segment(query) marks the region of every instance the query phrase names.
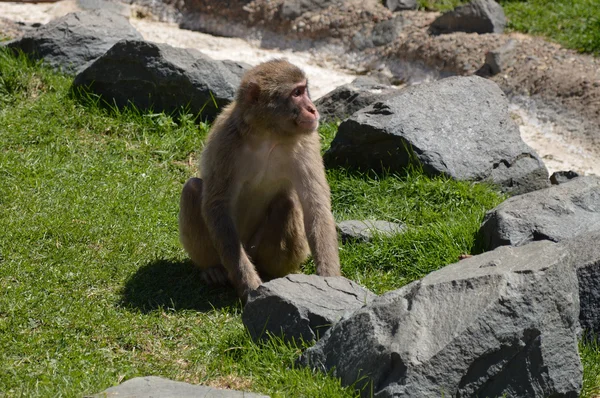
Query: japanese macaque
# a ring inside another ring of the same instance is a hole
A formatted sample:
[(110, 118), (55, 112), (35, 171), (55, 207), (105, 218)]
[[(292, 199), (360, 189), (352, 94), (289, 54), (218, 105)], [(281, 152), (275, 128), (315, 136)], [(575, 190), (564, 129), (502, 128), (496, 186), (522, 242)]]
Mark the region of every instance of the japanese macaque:
[(319, 114), (309, 95), (307, 79), (303, 71), (285, 60), (273, 60), (258, 65), (246, 73), (242, 80), (234, 101), (222, 111), (214, 123), (201, 156), (200, 167), (200, 178), (191, 178), (184, 185), (180, 203), (179, 223), (180, 239), (191, 260), (202, 269), (203, 278), (209, 284), (223, 284), (230, 282), (243, 300), (265, 280), (281, 277), (297, 271), (308, 255), (312, 253), (318, 276), (340, 276), (340, 269), (337, 236), (330, 201), (330, 190), (326, 180), (318, 134)]

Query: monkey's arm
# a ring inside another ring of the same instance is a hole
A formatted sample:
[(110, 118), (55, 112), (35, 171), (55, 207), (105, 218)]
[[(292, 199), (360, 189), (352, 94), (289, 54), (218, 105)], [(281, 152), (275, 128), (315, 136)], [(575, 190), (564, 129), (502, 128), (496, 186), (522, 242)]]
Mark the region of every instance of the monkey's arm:
[(244, 249), (230, 213), (229, 201), (225, 199), (231, 196), (227, 191), (227, 181), (210, 178), (203, 184), (206, 188), (203, 197), (202, 210), (203, 216), (210, 232), (211, 238), (223, 265), (228, 273), (228, 277), (240, 296), (245, 301), (249, 292), (257, 288), (262, 282)]
[(330, 189), (326, 180), (325, 171), (319, 149), (320, 145), (318, 141), (303, 154), (310, 159), (303, 159), (296, 168), (296, 174), (294, 183), (303, 209), (305, 231), (316, 267), (317, 274), (323, 276), (340, 276), (340, 269), (339, 252), (335, 222), (331, 210)]

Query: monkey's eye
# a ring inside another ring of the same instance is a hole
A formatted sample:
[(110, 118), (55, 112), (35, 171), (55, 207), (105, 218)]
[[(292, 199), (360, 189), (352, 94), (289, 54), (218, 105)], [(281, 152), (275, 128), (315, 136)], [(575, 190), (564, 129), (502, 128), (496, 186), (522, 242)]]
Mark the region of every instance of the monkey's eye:
[(298, 97), (302, 95), (304, 90), (302, 87), (299, 87), (293, 90), (292, 94), (294, 97)]

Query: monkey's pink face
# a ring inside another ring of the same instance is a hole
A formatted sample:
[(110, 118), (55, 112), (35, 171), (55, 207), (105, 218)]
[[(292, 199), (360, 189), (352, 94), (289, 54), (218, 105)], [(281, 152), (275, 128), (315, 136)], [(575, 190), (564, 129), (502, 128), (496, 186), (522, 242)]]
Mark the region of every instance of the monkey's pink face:
[(318, 126), (320, 116), (315, 106), (309, 96), (308, 86), (306, 81), (302, 81), (294, 86), (290, 96), (290, 103), (294, 117), (294, 121), (297, 131), (303, 133), (309, 133), (315, 131)]

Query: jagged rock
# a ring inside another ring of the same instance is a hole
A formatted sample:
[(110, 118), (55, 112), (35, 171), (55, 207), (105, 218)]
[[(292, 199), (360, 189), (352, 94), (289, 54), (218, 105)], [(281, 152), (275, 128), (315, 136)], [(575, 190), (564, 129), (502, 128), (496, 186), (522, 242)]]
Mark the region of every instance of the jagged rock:
[(211, 387), (191, 384), (169, 380), (164, 378), (153, 376), (133, 378), (117, 386), (112, 387), (100, 393), (90, 396), (93, 398), (110, 398), (114, 397), (141, 398), (159, 397), (164, 398), (196, 398), (200, 397), (207, 398), (268, 398), (268, 396), (234, 390), (216, 389)]
[(511, 39), (504, 45), (486, 53), (485, 62), (483, 66), (477, 72), (478, 75), (483, 76), (492, 76), (505, 71), (514, 64), (515, 60), (517, 41)]
[(143, 38), (125, 17), (105, 9), (82, 11), (68, 14), (52, 21), (33, 31), (28, 32), (21, 38), (7, 43), (6, 46), (13, 49), (18, 49), (36, 59), (43, 59), (48, 65), (66, 72), (74, 72), (90, 61), (100, 57), (120, 39), (143, 40)]
[(293, 274), (285, 277), (272, 280), (262, 285), (250, 294), (242, 315), (242, 320), (255, 341), (268, 338), (268, 333), (282, 337), (287, 341), (311, 341), (319, 339), (327, 330), (345, 314), (353, 311), (372, 301), (377, 296), (368, 290), (343, 277), (322, 277), (315, 275)]
[(202, 118), (212, 120), (220, 110), (232, 101), (240, 81), (239, 74), (231, 73), (232, 64), (226, 65), (220, 61), (213, 60), (196, 50), (175, 48), (168, 45), (141, 41), (123, 40), (116, 44), (102, 56), (89, 65), (76, 76), (73, 84), (74, 88), (84, 87), (101, 96), (108, 103), (122, 107), (132, 104), (141, 109), (168, 113), (177, 112), (182, 106), (194, 114), (200, 113)]
[(485, 249), (490, 250), (503, 245), (521, 246), (536, 240), (549, 240), (557, 242), (600, 229), (600, 177), (585, 176), (542, 190), (510, 198), (487, 213), (480, 228), (479, 237)]
[(506, 25), (506, 18), (502, 6), (493, 0), (474, 0), (467, 4), (459, 6), (454, 9), (443, 14), (435, 20), (430, 27), (430, 32), (435, 35), (456, 32), (479, 33), (502, 33)]
[(378, 101), (384, 100), (398, 94), (400, 91), (394, 87), (378, 83), (375, 79), (364, 77), (359, 77), (350, 83), (338, 87), (316, 100), (315, 103), (323, 119), (328, 120), (343, 120), (357, 111), (366, 107)]
[(370, 304), (341, 319), (315, 346), (307, 350), (300, 360), (302, 364), (328, 372), (341, 379), (343, 385), (354, 385), (364, 396), (389, 397), (427, 397), (440, 396), (463, 397), (577, 397), (582, 385), (582, 367), (579, 359), (577, 338), (579, 306), (577, 280), (569, 251), (560, 245), (545, 241), (517, 248), (505, 247), (452, 264), (402, 288), (379, 297)]
[(337, 223), (337, 229), (339, 230), (341, 238), (343, 242), (352, 240), (356, 240), (366, 242), (370, 241), (374, 235), (392, 236), (403, 232), (405, 228), (402, 224), (378, 220), (348, 220)]
[(386, 0), (385, 4), (387, 8), (391, 10), (391, 11), (412, 10), (416, 9), (418, 4), (416, 0)]
[(452, 77), (435, 82), (406, 88), (390, 99), (376, 103), (355, 113), (340, 125), (337, 134), (324, 158), (327, 167), (345, 166), (353, 168), (399, 172), (412, 163), (423, 167), (424, 172), (430, 175), (443, 174), (458, 180), (479, 181), (489, 181), (499, 186), (504, 191), (518, 194), (531, 191), (549, 186), (547, 170), (537, 154), (521, 140), (518, 128), (510, 117), (506, 97), (494, 82), (476, 76), (468, 77)]
[(550, 181), (552, 185), (558, 185), (569, 181), (580, 176), (577, 172), (569, 170), (570, 171), (558, 171), (553, 173), (550, 177)]

